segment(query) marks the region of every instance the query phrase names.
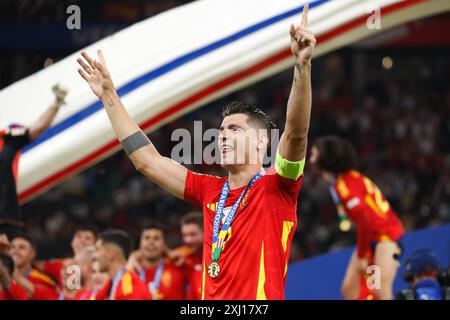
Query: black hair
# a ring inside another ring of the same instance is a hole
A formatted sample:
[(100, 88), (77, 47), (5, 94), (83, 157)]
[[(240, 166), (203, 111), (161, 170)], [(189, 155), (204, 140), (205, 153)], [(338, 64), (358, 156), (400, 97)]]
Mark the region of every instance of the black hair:
[(320, 170), (324, 170), (334, 173), (332, 174), (338, 175), (356, 168), (357, 163), (356, 158), (356, 150), (348, 141), (336, 136), (325, 136), (317, 139), (313, 144), (317, 149), (319, 153), (315, 165)]
[(166, 232), (165, 233), (165, 228), (162, 224), (156, 223), (148, 223), (144, 225), (144, 226), (141, 230), (141, 236), (144, 231), (153, 229), (154, 230), (158, 230), (162, 232), (164, 240), (165, 240), (165, 236)]
[(277, 128), (275, 123), (270, 116), (258, 108), (252, 105), (248, 104), (244, 102), (236, 101), (231, 102), (225, 105), (222, 111), (222, 117), (224, 118), (233, 114), (238, 114), (240, 113), (248, 115), (250, 117), (250, 121), (254, 121), (258, 123), (261, 127), (267, 130), (267, 134), (270, 146), (271, 138), (271, 129)]
[(37, 250), (37, 245), (35, 241), (30, 237), (26, 235), (23, 233), (19, 234), (16, 234), (13, 238), (12, 236), (11, 242), (15, 240), (16, 239), (23, 239), (29, 243), (31, 247), (35, 250)]
[(96, 225), (89, 223), (85, 223), (76, 227), (75, 230), (74, 234), (76, 234), (78, 232), (91, 232), (94, 236), (95, 240), (97, 238), (99, 231)]
[(113, 229), (102, 232), (97, 238), (105, 244), (113, 244), (119, 247), (122, 251), (125, 259), (128, 259), (133, 247), (133, 242), (131, 238), (127, 232), (120, 230), (116, 229)]

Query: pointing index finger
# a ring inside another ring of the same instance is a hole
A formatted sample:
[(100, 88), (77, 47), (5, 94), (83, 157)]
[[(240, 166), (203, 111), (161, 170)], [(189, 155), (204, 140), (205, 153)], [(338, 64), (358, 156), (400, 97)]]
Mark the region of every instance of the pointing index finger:
[(307, 15), (308, 16), (309, 5), (307, 4), (305, 4), (303, 8), (301, 23), (301, 27), (303, 28), (307, 28), (308, 19)]

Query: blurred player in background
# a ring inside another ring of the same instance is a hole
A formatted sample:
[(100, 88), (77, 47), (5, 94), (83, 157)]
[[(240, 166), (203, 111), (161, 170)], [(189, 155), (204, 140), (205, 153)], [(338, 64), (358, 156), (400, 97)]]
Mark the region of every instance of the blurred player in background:
[[(86, 291), (83, 286), (82, 288), (82, 284), (83, 280), (81, 274), (77, 275), (73, 273), (78, 271), (78, 268), (73, 268), (74, 266), (77, 267), (75, 259), (71, 258), (63, 260), (60, 271), (60, 280), (59, 293), (57, 299), (60, 300), (78, 300), (78, 296)], [(77, 279), (73, 278), (74, 282), (69, 278), (72, 274), (79, 278)], [(77, 286), (76, 280), (80, 281), (79, 282), (79, 286)]]
[(191, 212), (182, 217), (181, 221), (181, 234), (184, 245), (170, 252), (170, 256), (174, 261), (175, 265), (179, 266), (182, 270), (186, 287), (186, 300), (200, 300), (202, 291), (202, 253), (204, 237), (203, 228), (203, 216), (201, 212)]
[(10, 245), (9, 240), (4, 234), (0, 236), (0, 300), (28, 300), (28, 296), (24, 289), (13, 279), (14, 266), (14, 262), (9, 254)]
[(22, 235), (16, 237), (11, 240), (10, 255), (14, 262), (14, 270), (13, 277), (17, 282), (25, 291), (30, 299), (35, 300), (55, 300), (58, 296), (58, 283), (51, 277), (33, 267), (33, 263), (36, 256), (35, 247), (30, 239)]
[(194, 173), (171, 159), (160, 155), (148, 138), (128, 114), (117, 93), (101, 51), (97, 51), (99, 61), (95, 61), (86, 53), (82, 51), (82, 58), (78, 59), (80, 75), (88, 84), (95, 95), (101, 99), (117, 137), (137, 169), (157, 184), (179, 198), (199, 205), (204, 213), (204, 232), (202, 290), (202, 299), (284, 299), (284, 290), (290, 249), (297, 222), (297, 200), (302, 180), (306, 154), (311, 107), (311, 59), (316, 40), (313, 34), (307, 30), (308, 5), (304, 6), (300, 26), (291, 25), (290, 32), (292, 54), (294, 59), (293, 80), (290, 96), (287, 105), (285, 129), (279, 142), (275, 166), (277, 175), (264, 175), (262, 162), (270, 141), (270, 130), (275, 127), (273, 121), (261, 110), (242, 102), (232, 103), (224, 108), (222, 123), (220, 127), (219, 143), (222, 167), (228, 171), (228, 176), (221, 178)]
[(78, 296), (78, 300), (96, 300), (96, 296), (99, 291), (104, 288), (109, 280), (109, 275), (107, 271), (101, 269), (99, 261), (94, 261), (92, 264), (92, 272), (90, 273), (92, 286), (92, 290), (86, 290)]
[(50, 106), (39, 118), (36, 122), (28, 127), (18, 124), (11, 124), (6, 129), (0, 130), (0, 226), (0, 234), (5, 233), (11, 238), (22, 231), (24, 226), (20, 212), (16, 188), (18, 163), (20, 155), (20, 151), (24, 146), (38, 138), (50, 126), (57, 114), (60, 108), (65, 102), (67, 91), (57, 85), (52, 88), (56, 99)]
[[(404, 232), (402, 224), (377, 186), (367, 177), (356, 171), (356, 153), (353, 147), (346, 141), (338, 137), (330, 136), (317, 139), (311, 149), (310, 163), (319, 171), (321, 175), (330, 185), (330, 191), (340, 216), (346, 215), (357, 227), (357, 238), (356, 251), (352, 254), (342, 286), (342, 293), (345, 299), (367, 298), (382, 299), (393, 299), (393, 284), (398, 268), (398, 258), (402, 250), (400, 240)], [(367, 267), (373, 264), (381, 269), (381, 287), (373, 289), (375, 296), (370, 297), (365, 286), (366, 282), (362, 281), (367, 275)]]
[(137, 272), (140, 278), (146, 285), (154, 300), (179, 300), (184, 299), (184, 289), (183, 276), (181, 270), (172, 263), (165, 255), (166, 249), (165, 236), (163, 227), (155, 224), (144, 227), (141, 233), (139, 249), (133, 253), (130, 257), (128, 266)]
[[(33, 266), (54, 278), (61, 287), (64, 284), (61, 280), (61, 271), (64, 265), (64, 261), (70, 259), (73, 263), (78, 265), (82, 271), (84, 279), (90, 279), (89, 273), (91, 268), (92, 258), (95, 251), (95, 243), (97, 235), (97, 230), (94, 226), (88, 225), (82, 225), (77, 228), (71, 242), (71, 247), (73, 251), (73, 257), (53, 259), (46, 261), (36, 261)], [(91, 287), (88, 283), (87, 287)]]
[(100, 234), (96, 243), (96, 250), (94, 256), (95, 261), (99, 263), (100, 270), (107, 271), (109, 275), (109, 279), (105, 286), (95, 295), (95, 300), (150, 300), (151, 296), (145, 284), (141, 281), (136, 273), (126, 268), (127, 261), (132, 249), (132, 241), (130, 237), (126, 232), (119, 230), (109, 230)]

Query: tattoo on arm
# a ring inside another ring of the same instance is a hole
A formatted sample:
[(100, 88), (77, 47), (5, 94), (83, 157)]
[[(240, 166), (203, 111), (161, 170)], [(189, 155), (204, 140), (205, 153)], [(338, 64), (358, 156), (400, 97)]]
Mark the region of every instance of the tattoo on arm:
[(112, 108), (114, 105), (114, 104), (110, 96), (108, 95), (106, 95), (106, 101), (108, 106)]
[(298, 71), (301, 77), (302, 73), (302, 68), (300, 64), (299, 63), (295, 63), (295, 67)]

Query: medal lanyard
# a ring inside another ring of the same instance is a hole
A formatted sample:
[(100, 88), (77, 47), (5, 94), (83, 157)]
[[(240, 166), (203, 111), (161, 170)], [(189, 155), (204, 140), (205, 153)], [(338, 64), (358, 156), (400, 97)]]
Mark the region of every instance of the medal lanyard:
[(344, 220), (347, 219), (347, 216), (340, 200), (333, 185), (331, 183), (328, 187), (330, 193), (335, 204), (337, 208), (338, 215), (340, 220)]
[(86, 297), (86, 300), (95, 300), (96, 295), (98, 290), (96, 289), (94, 289), (89, 296)]
[(250, 189), (257, 180), (263, 176), (258, 172), (250, 181), (244, 191), (240, 195), (236, 202), (233, 205), (227, 217), (222, 225), (222, 227), (219, 234), (219, 227), (222, 219), (224, 206), (228, 197), (230, 188), (228, 178), (225, 182), (222, 188), (219, 199), (213, 223), (212, 246), (212, 258), (213, 262), (217, 262), (220, 256), (223, 246), (225, 237), (237, 211), (239, 205), (246, 192)]
[(162, 257), (160, 260), (160, 262), (156, 271), (155, 276), (153, 281), (149, 283), (149, 289), (151, 292), (153, 296), (153, 299), (156, 300), (158, 299), (158, 293), (162, 276), (164, 269), (164, 261)]
[[(164, 263), (163, 258), (161, 258), (157, 269), (155, 274), (154, 281), (150, 282), (150, 284), (149, 285), (154, 283), (156, 284), (155, 288), (158, 289), (159, 289), (161, 279), (164, 267)], [(145, 284), (146, 281), (146, 276), (145, 272), (143, 268), (140, 268), (139, 270), (140, 278)]]
[(109, 297), (110, 300), (114, 300), (112, 299), (115, 298), (115, 292), (120, 281), (126, 270), (125, 268), (121, 268), (116, 274), (113, 281)]

